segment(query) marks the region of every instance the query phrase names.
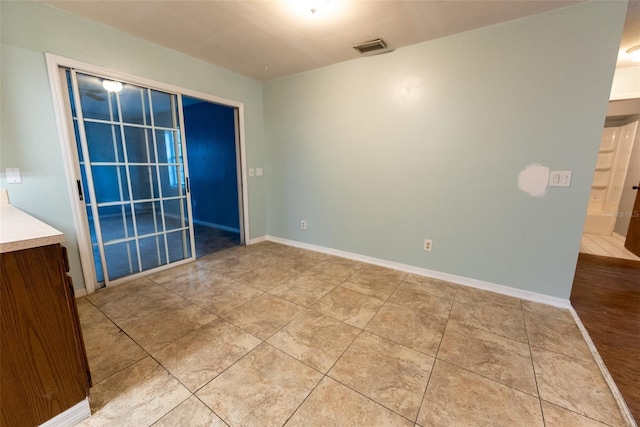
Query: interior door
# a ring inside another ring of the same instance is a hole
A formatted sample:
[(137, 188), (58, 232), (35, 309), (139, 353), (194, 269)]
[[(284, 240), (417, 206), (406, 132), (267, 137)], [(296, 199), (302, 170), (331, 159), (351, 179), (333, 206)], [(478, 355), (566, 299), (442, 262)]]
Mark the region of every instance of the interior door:
[(177, 95), (84, 73), (68, 70), (66, 74), (82, 181), (79, 185), (83, 190), (87, 216), (94, 252), (97, 282), (107, 286), (115, 280), (161, 267), (177, 261), (193, 258), (193, 232), (187, 173), (186, 152), (184, 148), (180, 101)]
[(639, 190), (640, 186), (640, 182), (639, 185), (632, 188), (636, 191), (636, 196), (627, 234), (625, 243), (625, 247), (630, 251), (636, 255), (640, 257), (640, 192)]

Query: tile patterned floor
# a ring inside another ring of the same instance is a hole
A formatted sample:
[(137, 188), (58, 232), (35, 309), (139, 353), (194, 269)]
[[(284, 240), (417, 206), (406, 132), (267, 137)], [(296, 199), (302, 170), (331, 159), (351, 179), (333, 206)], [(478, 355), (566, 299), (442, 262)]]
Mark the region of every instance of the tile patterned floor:
[(204, 257), (198, 261), (81, 298), (78, 304), (94, 385), (91, 390), (92, 417), (80, 424), (86, 426), (438, 426), (624, 426), (622, 416), (569, 311), (362, 263), (266, 242), (248, 247), (237, 247)]
[(580, 252), (589, 254), (640, 261), (640, 257), (637, 256), (624, 247), (625, 239), (626, 238), (614, 232), (611, 236), (606, 236), (591, 234), (583, 234), (580, 247)]

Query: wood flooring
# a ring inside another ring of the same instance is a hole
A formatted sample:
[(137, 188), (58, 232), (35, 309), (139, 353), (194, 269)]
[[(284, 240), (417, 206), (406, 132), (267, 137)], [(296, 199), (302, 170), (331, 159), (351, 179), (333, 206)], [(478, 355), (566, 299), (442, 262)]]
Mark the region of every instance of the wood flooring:
[(635, 261), (604, 257), (580, 253), (571, 296), (572, 305), (588, 331), (596, 347), (636, 420), (640, 423), (640, 261)]

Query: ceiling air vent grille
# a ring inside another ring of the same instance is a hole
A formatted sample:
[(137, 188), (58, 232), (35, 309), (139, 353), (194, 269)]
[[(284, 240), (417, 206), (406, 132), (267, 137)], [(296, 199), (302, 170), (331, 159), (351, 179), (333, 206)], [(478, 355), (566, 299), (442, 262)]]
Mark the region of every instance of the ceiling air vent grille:
[(387, 47), (386, 43), (381, 39), (377, 39), (369, 41), (353, 47), (362, 54), (371, 52), (384, 49)]

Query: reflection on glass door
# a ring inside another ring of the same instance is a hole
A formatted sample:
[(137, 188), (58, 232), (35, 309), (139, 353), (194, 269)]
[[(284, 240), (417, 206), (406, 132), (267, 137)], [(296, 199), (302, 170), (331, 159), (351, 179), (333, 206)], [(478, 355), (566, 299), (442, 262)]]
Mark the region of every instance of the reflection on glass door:
[(110, 281), (193, 257), (192, 225), (179, 111), (177, 95), (68, 70), (66, 72), (87, 214), (92, 241), (98, 283), (108, 285)]

